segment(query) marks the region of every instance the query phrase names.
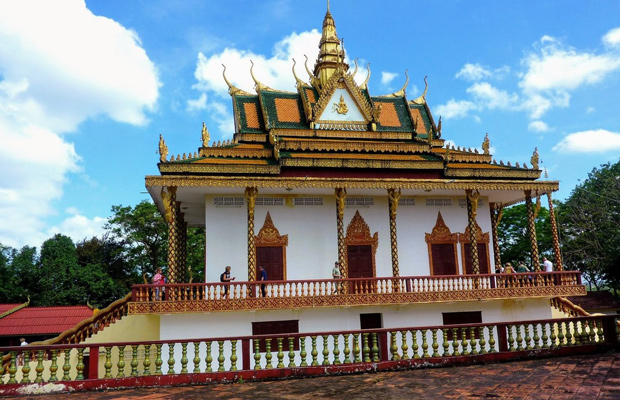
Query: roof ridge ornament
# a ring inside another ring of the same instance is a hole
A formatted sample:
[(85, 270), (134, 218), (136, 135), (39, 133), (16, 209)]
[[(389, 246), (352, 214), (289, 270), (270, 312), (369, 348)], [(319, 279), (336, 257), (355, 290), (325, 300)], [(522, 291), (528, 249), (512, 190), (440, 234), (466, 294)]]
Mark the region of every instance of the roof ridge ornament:
[(539, 155), (537, 149), (537, 147), (535, 147), (535, 149), (531, 158), (531, 160), (530, 160), (533, 167), (533, 169), (539, 169)]
[(306, 54), (304, 54), (305, 60), (305, 68), (310, 78), (310, 84), (317, 90), (321, 89), (319, 88), (320, 84), (319, 80), (309, 69), (307, 64), (308, 60), (308, 58)]
[(270, 91), (275, 91), (275, 90), (263, 84), (257, 80), (253, 73), (254, 64), (252, 60), (250, 60), (251, 66), (250, 70), (251, 76), (255, 83), (255, 89), (257, 93), (258, 93), (263, 90)]
[(158, 153), (160, 154), (160, 162), (162, 163), (167, 162), (168, 148), (164, 141), (163, 136), (164, 135), (160, 134), (159, 145), (159, 149)]
[(368, 90), (368, 83), (371, 75), (370, 64), (369, 62), (367, 65), (367, 69), (368, 73), (366, 78), (364, 82), (360, 85), (360, 89), (367, 90)]
[(483, 154), (487, 155), (490, 154), (490, 141), (488, 133), (486, 133), (485, 137), (482, 144)]
[(355, 68), (352, 74), (351, 73), (351, 78), (354, 78), (358, 70), (358, 64), (357, 62), (358, 58), (357, 58), (354, 60)]
[(203, 121), (202, 128), (202, 146), (205, 147), (209, 147), (210, 134), (209, 133), (205, 123)]
[(222, 63), (223, 69), (223, 77), (229, 89), (229, 95), (233, 96), (238, 95), (251, 95), (251, 94), (231, 84), (226, 77), (225, 73), (226, 71), (226, 66)]
[(386, 96), (380, 96), (383, 97), (405, 97), (406, 93), (406, 87), (408, 86), (409, 78), (408, 73), (408, 69), (406, 69), (405, 72), (406, 77), (406, 81), (403, 87), (398, 91)]
[(304, 82), (297, 76), (295, 71), (296, 61), (294, 58), (292, 58), (293, 62), (292, 71), (298, 87), (301, 86), (303, 86), (302, 87), (306, 85), (305, 82)]
[(411, 103), (418, 104), (420, 104), (421, 105), (426, 103), (426, 101), (425, 97), (427, 93), (428, 87), (427, 76), (425, 76), (424, 80), (425, 84), (425, 88), (421, 96), (416, 99), (412, 100)]

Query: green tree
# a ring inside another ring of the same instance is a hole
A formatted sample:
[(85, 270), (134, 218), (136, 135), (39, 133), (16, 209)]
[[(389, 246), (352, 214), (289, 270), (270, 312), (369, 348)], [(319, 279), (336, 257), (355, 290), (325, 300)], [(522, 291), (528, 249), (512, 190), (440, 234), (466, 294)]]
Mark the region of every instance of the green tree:
[[(508, 262), (514, 263), (522, 260), (526, 262), (526, 265), (532, 265), (531, 254), (531, 246), (527, 228), (528, 224), (528, 220), (526, 204), (519, 204), (507, 208), (503, 210), (501, 220), (498, 226), (498, 240), (500, 248), (500, 254), (503, 263)], [(549, 214), (548, 209), (541, 207), (538, 213), (535, 223), (539, 255), (553, 259), (553, 244)], [(540, 264), (540, 259), (535, 261)]]
[(25, 302), (29, 296), (31, 297), (40, 290), (37, 273), (38, 269), (37, 263), (38, 259), (37, 251), (35, 247), (25, 246), (21, 249), (5, 248), (4, 256), (8, 255), (6, 267), (4, 271), (0, 273), (2, 282), (0, 283), (4, 288), (4, 292), (7, 298), (0, 299), (0, 301), (13, 302), (18, 303)]
[(613, 164), (608, 163), (592, 170), (585, 181), (576, 186), (567, 200), (560, 209), (559, 214), (563, 235), (563, 253), (565, 263), (569, 269), (580, 270), (587, 281), (598, 288), (603, 284), (607, 284), (616, 291), (620, 288), (620, 162)]
[(146, 273), (151, 274), (160, 266), (165, 265), (167, 256), (167, 225), (154, 204), (147, 201), (143, 201), (134, 207), (118, 205), (112, 206), (112, 214), (105, 227), (112, 236), (124, 245), (126, 261), (141, 275)]

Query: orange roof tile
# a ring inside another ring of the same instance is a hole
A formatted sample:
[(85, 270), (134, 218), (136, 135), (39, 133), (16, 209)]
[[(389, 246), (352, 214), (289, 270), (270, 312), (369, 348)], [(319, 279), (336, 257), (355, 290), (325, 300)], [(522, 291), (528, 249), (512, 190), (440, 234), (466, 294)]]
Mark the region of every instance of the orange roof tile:
[(399, 127), (402, 125), (398, 117), (394, 103), (388, 102), (380, 102), (382, 108), (380, 116), (379, 122), (382, 126)]
[(310, 103), (315, 103), (316, 101), (314, 94), (314, 91), (310, 89), (306, 89), (306, 95)]
[(275, 105), (277, 116), (279, 122), (301, 122), (301, 116), (300, 116), (298, 104), (296, 99), (282, 98), (275, 98)]
[(414, 108), (409, 108), (410, 112), (413, 123), (418, 125), (417, 126), (415, 132), (416, 133), (420, 134), (424, 134), (428, 133), (425, 126), (423, 117), (418, 109)]
[(258, 117), (258, 112), (257, 107), (255, 103), (246, 102), (243, 105), (245, 113), (247, 126), (249, 128), (255, 128), (260, 129), (260, 125)]

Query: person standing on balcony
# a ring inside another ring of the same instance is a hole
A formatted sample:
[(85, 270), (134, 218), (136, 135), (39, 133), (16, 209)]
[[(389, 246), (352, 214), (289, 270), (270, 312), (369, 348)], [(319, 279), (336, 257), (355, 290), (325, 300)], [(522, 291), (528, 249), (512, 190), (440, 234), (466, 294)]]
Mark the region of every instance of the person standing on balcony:
[(517, 267), (516, 272), (522, 273), (526, 272), (530, 272), (530, 270), (525, 264), (523, 261), (520, 261)]
[[(267, 273), (263, 267), (261, 266), (259, 266), (259, 280), (262, 281), (267, 281)], [(261, 284), (261, 289), (262, 297), (266, 297), (266, 284)]]
[(543, 264), (545, 272), (553, 272), (553, 265), (551, 261), (550, 261), (545, 257), (543, 257)]
[(160, 286), (164, 284), (165, 284), (165, 278), (162, 273), (162, 268), (158, 268), (155, 275), (153, 276), (152, 283), (157, 286), (155, 289), (155, 300), (158, 301), (161, 299), (160, 295), (162, 294), (163, 290)]
[[(340, 270), (339, 264), (340, 263), (336, 261), (334, 267), (332, 271), (332, 279), (341, 279), (342, 277)], [(339, 283), (334, 283), (334, 294), (338, 294), (338, 287)]]
[[(232, 267), (228, 266), (225, 268), (225, 272), (222, 273), (220, 277), (220, 281), (224, 283), (228, 283), (234, 280), (235, 280), (236, 277), (231, 277), (231, 268)], [(223, 298), (226, 298), (228, 294), (229, 289), (229, 285), (224, 285), (224, 289)]]

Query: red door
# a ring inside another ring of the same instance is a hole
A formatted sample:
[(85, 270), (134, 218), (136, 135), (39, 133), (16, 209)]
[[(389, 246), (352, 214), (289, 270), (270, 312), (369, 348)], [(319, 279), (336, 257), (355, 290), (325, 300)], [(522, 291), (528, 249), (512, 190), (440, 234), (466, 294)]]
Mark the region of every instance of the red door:
[(433, 266), (433, 275), (457, 275), (457, 269), (455, 255), (455, 245), (450, 243), (451, 244), (432, 244), (431, 247)]
[[(480, 272), (480, 274), (489, 274), (489, 264), (487, 256), (487, 243), (477, 243)], [(473, 271), (471, 255), (471, 244), (467, 242), (464, 246), (465, 252), (465, 265), (467, 274), (473, 274)]]
[[(374, 276), (372, 258), (372, 250), (370, 245), (352, 245), (347, 246), (348, 278), (373, 278)], [(352, 284), (353, 288), (352, 293), (368, 293), (373, 291), (372, 281), (357, 281)]]
[(279, 280), (284, 280), (283, 252), (282, 247), (256, 247), (257, 271), (256, 281), (260, 278), (258, 266), (262, 266), (266, 271), (268, 280), (272, 281)]

